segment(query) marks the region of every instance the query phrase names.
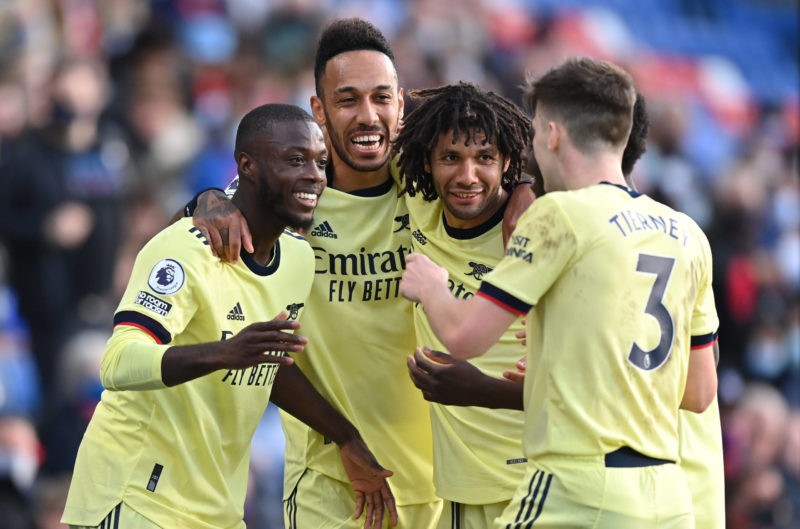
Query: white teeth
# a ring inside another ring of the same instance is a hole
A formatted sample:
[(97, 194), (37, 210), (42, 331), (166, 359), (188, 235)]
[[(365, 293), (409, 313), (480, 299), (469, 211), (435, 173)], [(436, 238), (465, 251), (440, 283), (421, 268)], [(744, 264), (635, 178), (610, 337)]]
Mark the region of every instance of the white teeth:
[(298, 192), (299, 193), (294, 193), (294, 196), (301, 199), (308, 200), (316, 200), (317, 198), (317, 194), (312, 193)]
[(364, 136), (361, 136), (353, 138), (354, 143), (355, 142), (376, 142), (380, 140), (380, 136), (378, 135), (368, 135)]

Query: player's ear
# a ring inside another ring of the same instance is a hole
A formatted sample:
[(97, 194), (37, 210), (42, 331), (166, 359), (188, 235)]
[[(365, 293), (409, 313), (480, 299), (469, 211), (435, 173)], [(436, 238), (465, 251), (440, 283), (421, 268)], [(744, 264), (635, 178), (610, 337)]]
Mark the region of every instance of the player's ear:
[(325, 131), (326, 123), (325, 115), (323, 107), (323, 102), (319, 96), (313, 95), (310, 99), (310, 105), (313, 116), (319, 126)]
[(550, 120), (547, 124), (547, 134), (548, 134), (546, 143), (547, 147), (550, 151), (557, 151), (559, 146), (560, 136), (563, 131), (562, 127), (558, 124)]
[(401, 122), (404, 116), (404, 91), (402, 87), (398, 89), (398, 101), (399, 107), (398, 118)]
[(239, 151), (236, 157), (237, 167), (237, 171), (240, 179), (245, 178), (249, 180), (253, 180), (254, 165), (253, 160), (247, 152), (243, 151)]

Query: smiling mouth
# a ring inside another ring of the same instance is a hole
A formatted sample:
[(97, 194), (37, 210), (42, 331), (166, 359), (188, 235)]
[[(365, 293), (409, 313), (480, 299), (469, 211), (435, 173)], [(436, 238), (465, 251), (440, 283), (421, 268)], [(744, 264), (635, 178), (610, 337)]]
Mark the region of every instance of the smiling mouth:
[(354, 137), (351, 139), (351, 143), (356, 146), (359, 150), (367, 152), (374, 152), (379, 150), (383, 144), (383, 136), (379, 134), (363, 134)]
[(292, 195), (302, 203), (310, 207), (315, 207), (317, 203), (319, 195), (315, 193), (303, 192), (297, 192)]
[(451, 192), (450, 194), (456, 198), (458, 199), (467, 200), (477, 197), (480, 193), (476, 191), (468, 192), (460, 191), (462, 192)]

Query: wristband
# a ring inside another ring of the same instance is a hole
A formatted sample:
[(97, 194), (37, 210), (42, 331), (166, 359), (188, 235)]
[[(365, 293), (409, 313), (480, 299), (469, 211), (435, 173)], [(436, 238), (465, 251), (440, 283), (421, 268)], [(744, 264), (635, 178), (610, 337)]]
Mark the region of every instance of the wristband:
[(531, 178), (522, 178), (517, 181), (513, 183), (512, 184), (512, 191), (516, 189), (519, 185), (533, 185), (535, 181)]
[(199, 196), (207, 191), (216, 190), (224, 193), (224, 190), (216, 187), (209, 187), (203, 189), (193, 196), (193, 198), (185, 205), (183, 209), (183, 213), (184, 217), (191, 217), (196, 209)]

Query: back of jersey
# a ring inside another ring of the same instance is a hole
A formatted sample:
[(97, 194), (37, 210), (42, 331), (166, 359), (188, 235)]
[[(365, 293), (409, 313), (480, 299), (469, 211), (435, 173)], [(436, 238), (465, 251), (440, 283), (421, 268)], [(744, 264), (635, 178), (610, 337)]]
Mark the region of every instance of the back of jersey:
[(711, 289), (711, 257), (706, 237), (691, 219), (647, 197), (616, 185), (600, 184), (579, 190), (549, 194), (536, 201), (520, 220), (504, 260), (485, 280), (491, 287), (534, 308), (527, 318), (529, 371), (525, 391), (527, 416), (524, 442), (527, 457), (554, 455), (590, 456), (608, 453), (624, 445), (652, 457), (678, 460), (677, 414), (686, 380), (692, 337), (716, 332), (717, 322)]

